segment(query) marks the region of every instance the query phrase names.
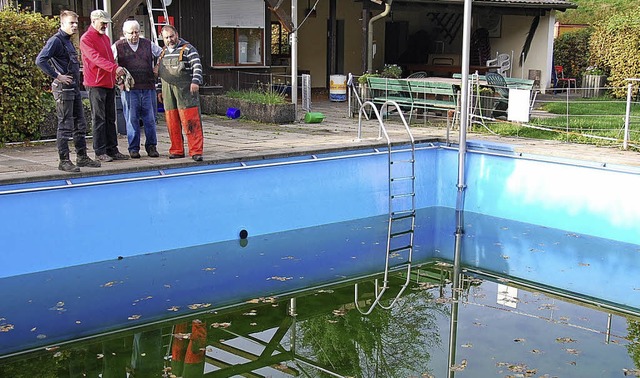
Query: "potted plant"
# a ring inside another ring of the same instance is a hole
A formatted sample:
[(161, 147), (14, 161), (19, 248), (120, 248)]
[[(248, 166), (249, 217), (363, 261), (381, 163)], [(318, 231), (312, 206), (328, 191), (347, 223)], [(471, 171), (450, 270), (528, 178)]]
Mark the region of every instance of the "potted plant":
[(380, 76), (382, 77), (389, 78), (400, 78), (402, 74), (402, 68), (395, 64), (389, 64), (384, 66), (384, 68)]
[(585, 70), (582, 80), (583, 93), (583, 97), (597, 97), (603, 94), (607, 78), (606, 74), (604, 70), (596, 66), (588, 66)]

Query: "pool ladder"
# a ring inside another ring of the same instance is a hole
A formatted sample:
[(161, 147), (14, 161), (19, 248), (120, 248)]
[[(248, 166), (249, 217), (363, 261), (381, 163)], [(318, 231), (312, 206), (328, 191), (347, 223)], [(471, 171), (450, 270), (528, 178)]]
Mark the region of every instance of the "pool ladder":
[[(382, 105), (381, 109), (386, 110), (391, 106), (397, 110), (407, 135), (410, 141), (410, 148), (394, 146), (380, 114), (374, 104), (368, 100), (361, 106), (359, 114), (358, 139), (361, 137), (361, 121), (366, 107), (371, 107), (379, 123), (379, 138), (383, 134), (387, 141), (388, 157), (388, 175), (389, 179), (388, 188), (388, 208), (389, 206), (385, 267), (382, 286), (379, 285), (379, 280), (375, 279), (375, 298), (367, 311), (361, 309), (358, 300), (358, 283), (355, 284), (355, 307), (364, 315), (370, 314), (377, 305), (384, 309), (389, 309), (393, 307), (410, 283), (415, 226), (416, 207), (415, 186), (415, 142), (405, 118), (399, 105), (394, 101), (389, 100)], [(389, 305), (385, 306), (380, 302), (389, 285), (389, 270), (399, 270), (406, 267), (406, 279), (399, 291)], [(391, 259), (404, 258), (404, 263), (391, 265)]]

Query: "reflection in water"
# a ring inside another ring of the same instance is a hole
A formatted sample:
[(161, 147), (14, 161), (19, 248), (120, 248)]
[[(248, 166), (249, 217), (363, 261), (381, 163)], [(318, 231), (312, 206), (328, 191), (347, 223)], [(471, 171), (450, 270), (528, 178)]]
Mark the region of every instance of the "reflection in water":
[[(574, 377), (631, 375), (637, 372), (639, 319), (604, 313), (594, 307), (546, 295), (516, 284), (493, 281), (479, 276), (461, 273), (458, 303), (452, 302), (453, 266), (447, 262), (414, 267), (411, 274), (411, 286), (391, 310), (377, 309), (365, 317), (353, 305), (353, 285), (322, 288), (299, 294), (294, 298), (257, 298), (233, 310), (200, 313), (192, 317), (83, 341), (6, 360), (0, 366), (0, 377), (99, 377), (164, 377), (227, 377), (252, 373), (261, 376), (280, 377), (303, 376), (313, 377), (328, 376), (343, 377), (546, 376)], [(455, 338), (449, 341), (450, 310), (457, 308), (457, 329)], [(369, 288), (365, 301), (374, 299), (373, 283), (363, 283), (360, 288)], [(448, 354), (453, 350), (456, 354), (455, 364), (448, 366)], [(404, 277), (396, 275), (392, 278), (398, 288)], [(394, 293), (389, 293), (388, 301), (394, 298)]]
[[(602, 377), (640, 374), (640, 320), (637, 316), (640, 291), (634, 278), (638, 272), (633, 246), (500, 219), (490, 219), (471, 214), (460, 217), (454, 236), (438, 210), (419, 213), (416, 249), (418, 259), (412, 270), (394, 273), (382, 301), (388, 306), (408, 277), (411, 283), (390, 311), (378, 307), (366, 317), (355, 308), (354, 283), (360, 284), (359, 305), (367, 309), (376, 296), (374, 282), (381, 267), (386, 221), (381, 218), (327, 226), (318, 236), (316, 228), (254, 239), (242, 248), (237, 242), (181, 250), (4, 280), (0, 291), (11, 305), (0, 309), (0, 350), (9, 350), (0, 360), (0, 377), (226, 377), (242, 375), (276, 377), (462, 377), (515, 376)], [(16, 349), (10, 339), (33, 341), (32, 353), (10, 356)], [(85, 337), (64, 343), (62, 326)]]

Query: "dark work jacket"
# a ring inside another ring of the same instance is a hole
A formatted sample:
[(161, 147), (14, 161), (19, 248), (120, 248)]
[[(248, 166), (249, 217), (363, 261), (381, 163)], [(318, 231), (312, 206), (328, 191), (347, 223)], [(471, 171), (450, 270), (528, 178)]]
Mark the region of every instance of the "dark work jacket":
[(49, 76), (55, 79), (60, 74), (73, 76), (76, 88), (79, 82), (80, 76), (80, 67), (77, 52), (70, 39), (71, 36), (62, 30), (60, 30), (49, 39), (36, 58), (36, 63), (39, 68)]

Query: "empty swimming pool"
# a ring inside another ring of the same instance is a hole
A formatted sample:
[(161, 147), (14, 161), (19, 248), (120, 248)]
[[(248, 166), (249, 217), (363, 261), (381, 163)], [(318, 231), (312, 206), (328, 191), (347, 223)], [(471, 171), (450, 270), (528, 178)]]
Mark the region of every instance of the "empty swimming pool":
[[(74, 348), (72, 341), (90, 343), (93, 337), (115, 337), (126, 329), (141, 330), (176, 319), (205, 318), (207, 311), (227, 312), (255, 298), (290, 297), (314, 288), (374, 279), (384, 266), (387, 219), (386, 153), (368, 149), (207, 167), (187, 168), (65, 181), (6, 186), (1, 188), (3, 259), (0, 275), (3, 303), (0, 307), (0, 352), (8, 362), (23, 352)], [(571, 298), (589, 308), (598, 307), (618, 316), (635, 316), (640, 306), (640, 289), (633, 278), (638, 274), (637, 256), (640, 251), (640, 205), (632, 200), (633, 189), (640, 185), (640, 174), (626, 167), (603, 167), (515, 156), (504, 146), (471, 144), (467, 159), (463, 222), (455, 209), (458, 193), (456, 186), (457, 151), (438, 144), (418, 145), (416, 164), (417, 219), (414, 265), (453, 264), (456, 250), (460, 250), (459, 268), (468, 280), (481, 280), (489, 292), (510, 292), (490, 285), (504, 285), (547, 298)], [(474, 376), (473, 359), (465, 358), (468, 367), (462, 369), (460, 357), (452, 364)], [(436, 316), (452, 319), (450, 302)], [(623, 358), (616, 369), (633, 369), (633, 364)], [(513, 321), (525, 328), (532, 326), (516, 315)], [(441, 282), (442, 293), (450, 289), (449, 282)], [(465, 234), (453, 236), (461, 224)]]

